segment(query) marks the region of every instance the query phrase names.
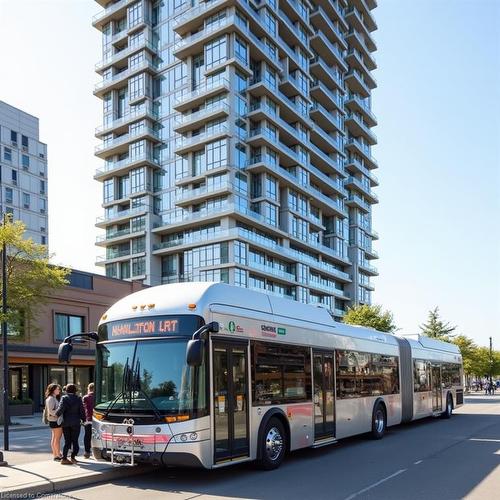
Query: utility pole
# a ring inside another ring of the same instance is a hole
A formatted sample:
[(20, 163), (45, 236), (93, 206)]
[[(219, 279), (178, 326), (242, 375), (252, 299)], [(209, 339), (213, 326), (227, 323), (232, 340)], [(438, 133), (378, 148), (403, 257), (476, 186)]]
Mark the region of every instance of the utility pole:
[(489, 340), (489, 365), (490, 363), (489, 378), (490, 386), (493, 387), (492, 375), (493, 365), (492, 343), (492, 338), (490, 335)]
[[(4, 238), (2, 249), (2, 310), (3, 316), (1, 325), (3, 353), (3, 409), (4, 427), (3, 431), (4, 443), (4, 451), (9, 451), (9, 417), (8, 394), (9, 387), (8, 372), (9, 367), (8, 362), (7, 324), (6, 318), (7, 310), (7, 260), (6, 243)], [(5, 228), (7, 220), (5, 212), (3, 215), (3, 224)], [(3, 456), (1, 456), (0, 461), (3, 461)]]

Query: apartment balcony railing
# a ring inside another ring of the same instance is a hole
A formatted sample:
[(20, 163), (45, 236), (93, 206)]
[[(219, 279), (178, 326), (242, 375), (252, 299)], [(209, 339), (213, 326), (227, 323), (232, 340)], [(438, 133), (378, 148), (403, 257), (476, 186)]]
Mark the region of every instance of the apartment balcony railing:
[(152, 106), (148, 104), (141, 104), (143, 105), (136, 106), (129, 108), (124, 115), (96, 128), (95, 132), (97, 136), (105, 133), (112, 130), (123, 126), (134, 120), (138, 119), (143, 116), (149, 118), (153, 120), (158, 120), (159, 116)]
[(176, 153), (181, 154), (192, 147), (199, 144), (203, 144), (219, 136), (224, 135), (229, 135), (230, 131), (228, 125), (225, 123), (212, 127), (204, 132), (194, 136), (186, 137), (181, 137), (177, 139), (175, 145), (175, 149)]
[(363, 113), (368, 122), (368, 126), (377, 126), (377, 119), (370, 108), (370, 106), (363, 100), (356, 95), (350, 94), (346, 100), (346, 105), (349, 106), (353, 103), (355, 103), (358, 110)]
[(116, 210), (111, 213), (96, 218), (96, 224), (108, 223), (116, 219), (120, 219), (126, 217), (131, 217), (149, 210), (149, 207), (146, 205), (141, 205), (141, 206), (130, 209), (120, 211)]
[(176, 31), (180, 30), (182, 26), (188, 22), (197, 18), (201, 17), (206, 11), (215, 9), (219, 6), (221, 6), (228, 0), (216, 0), (209, 2), (204, 2), (190, 8), (174, 19), (172, 29)]
[(344, 90), (343, 78), (342, 74), (331, 67), (319, 56), (315, 56), (310, 62), (311, 66), (317, 64), (321, 67), (322, 71), (341, 89)]
[(271, 274), (272, 276), (280, 278), (284, 280), (296, 282), (296, 275), (283, 271), (272, 266), (262, 264), (254, 260), (250, 259), (248, 265), (251, 268), (262, 272), (267, 274)]
[(291, 300), (295, 300), (295, 298), (293, 295), (289, 295), (265, 288), (254, 287), (252, 286), (248, 286), (248, 289), (252, 290), (269, 295), (273, 295), (281, 298), (285, 298)]
[(122, 50), (112, 54), (109, 54), (102, 60), (95, 65), (95, 70), (99, 71), (103, 69), (107, 66), (112, 65), (126, 57), (140, 50), (147, 48), (154, 52), (157, 50), (157, 47), (151, 42), (145, 39), (142, 39), (135, 42), (132, 42), (130, 46)]
[(359, 46), (364, 54), (360, 57), (369, 70), (374, 70), (377, 66), (375, 57), (371, 53), (366, 44), (363, 38), (356, 30), (350, 29), (348, 33), (347, 37), (352, 39), (353, 38), (355, 39), (355, 43)]
[(374, 185), (378, 185), (379, 183), (377, 176), (368, 168), (362, 163), (358, 160), (354, 158), (351, 157), (347, 160), (346, 165), (351, 165), (353, 166), (362, 173), (371, 179)]
[(372, 191), (370, 187), (364, 184), (358, 179), (355, 177), (351, 176), (347, 179), (346, 184), (353, 184), (366, 195), (370, 197), (373, 201), (374, 203), (378, 202), (378, 198), (376, 194)]
[[(345, 69), (343, 71), (347, 71), (348, 67), (344, 60), (344, 54), (339, 48), (334, 45), (330, 41), (321, 30), (315, 30), (314, 36), (321, 40), (321, 41), (327, 48), (329, 52), (335, 55), (335, 62)], [(325, 58), (328, 54), (324, 54)], [(347, 46), (343, 47), (346, 48)]]
[(221, 77), (217, 78), (212, 78), (196, 88), (180, 96), (175, 100), (174, 104), (174, 108), (180, 111), (183, 106), (186, 106), (192, 102), (205, 96), (211, 94), (224, 88), (228, 90), (230, 89), (230, 81), (226, 78)]
[(95, 177), (101, 176), (105, 174), (109, 174), (136, 164), (140, 162), (147, 162), (151, 165), (159, 167), (160, 165), (159, 160), (153, 157), (152, 154), (146, 153), (140, 155), (134, 156), (118, 161), (110, 163), (106, 163), (104, 167), (96, 170)]
[(376, 267), (369, 264), (366, 261), (362, 261), (358, 263), (358, 266), (367, 272), (373, 275), (378, 275), (378, 271)]
[(308, 284), (310, 286), (325, 292), (329, 294), (331, 294), (339, 296), (343, 298), (348, 298), (345, 294), (344, 290), (337, 289), (334, 284), (328, 284), (320, 282), (321, 281), (313, 280), (309, 279)]
[(362, 132), (365, 136), (370, 145), (374, 145), (377, 143), (377, 139), (376, 135), (372, 132), (367, 124), (359, 116), (354, 113), (348, 113), (346, 117), (346, 122), (353, 120), (356, 124), (358, 130)]
[(328, 96), (331, 101), (340, 109), (343, 110), (343, 100), (341, 96), (333, 92), (325, 85), (320, 80), (314, 79), (311, 88), (311, 92), (316, 87), (321, 90), (324, 94)]
[(182, 202), (190, 199), (195, 198), (212, 193), (230, 189), (233, 185), (229, 181), (225, 181), (218, 184), (205, 186), (193, 189), (189, 189), (181, 191), (176, 194), (176, 202)]
[(351, 205), (357, 205), (358, 207), (363, 209), (368, 212), (370, 211), (370, 204), (357, 195), (350, 192), (346, 201), (346, 204)]
[(187, 114), (180, 114), (176, 115), (175, 120), (175, 128), (178, 129), (199, 121), (209, 116), (216, 114), (229, 114), (230, 110), (229, 105), (224, 101), (219, 101), (219, 102), (204, 108), (196, 112)]
[(94, 94), (102, 93), (108, 86), (113, 85), (131, 76), (144, 70), (149, 69), (156, 71), (158, 70), (157, 66), (153, 62), (146, 60), (136, 66), (129, 68), (128, 69), (115, 74), (108, 78), (104, 79), (96, 84), (94, 90)]
[[(343, 131), (343, 122), (341, 118), (325, 108), (324, 106), (317, 102), (313, 102), (309, 112), (320, 111), (328, 118), (328, 120), (334, 124), (336, 128)], [(341, 146), (338, 143), (337, 147)]]
[(130, 228), (129, 228), (121, 230), (107, 233), (103, 235), (98, 235), (96, 238), (96, 243), (100, 243), (105, 241), (124, 236), (130, 235), (132, 233), (131, 232)]
[(129, 143), (138, 137), (144, 136), (146, 135), (154, 138), (160, 141), (159, 133), (153, 129), (143, 126), (132, 132), (107, 141), (100, 144), (95, 147), (95, 154), (101, 153), (108, 150), (115, 148), (118, 146)]
[(101, 22), (106, 18), (125, 8), (129, 4), (136, 0), (122, 0), (115, 3), (93, 16), (92, 23), (94, 26)]

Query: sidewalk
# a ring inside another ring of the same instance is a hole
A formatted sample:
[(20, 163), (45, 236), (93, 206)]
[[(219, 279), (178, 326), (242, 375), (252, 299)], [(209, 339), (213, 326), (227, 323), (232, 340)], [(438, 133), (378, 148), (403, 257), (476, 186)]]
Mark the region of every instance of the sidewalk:
[(146, 473), (151, 470), (151, 466), (113, 466), (107, 463), (81, 459), (78, 465), (65, 466), (51, 460), (32, 462), (16, 466), (0, 467), (0, 498), (47, 494), (56, 492), (66, 489), (102, 482), (109, 482), (124, 477)]
[[(11, 423), (9, 426), (9, 432), (16, 431), (27, 430), (31, 430), (42, 429), (48, 426), (42, 423), (42, 413), (34, 413), (33, 415), (27, 416), (11, 416)], [(3, 433), (3, 424), (0, 428), (0, 433)]]

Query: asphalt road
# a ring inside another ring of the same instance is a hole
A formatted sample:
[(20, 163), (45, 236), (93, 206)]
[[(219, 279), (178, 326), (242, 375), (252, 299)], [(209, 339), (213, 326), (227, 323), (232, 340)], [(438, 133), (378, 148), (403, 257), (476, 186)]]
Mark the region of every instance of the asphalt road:
[(362, 437), (350, 438), (330, 447), (302, 450), (291, 454), (279, 470), (268, 472), (258, 471), (250, 464), (210, 471), (181, 469), (155, 469), (154, 473), (100, 485), (65, 492), (62, 497), (77, 499), (123, 498), (132, 499), (202, 499), (211, 498), (294, 499), (372, 499), (389, 500), (393, 499), (452, 500), (462, 498), (486, 500), (500, 498), (500, 396), (474, 396), (466, 399), (466, 405), (455, 412), (451, 420), (427, 419), (407, 425), (391, 428), (382, 441), (372, 441)]

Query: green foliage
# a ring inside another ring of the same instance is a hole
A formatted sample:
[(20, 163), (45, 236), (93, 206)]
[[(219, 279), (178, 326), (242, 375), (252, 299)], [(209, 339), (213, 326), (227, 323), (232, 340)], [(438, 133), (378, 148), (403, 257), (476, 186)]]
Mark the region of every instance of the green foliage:
[(21, 221), (9, 222), (0, 226), (0, 247), (5, 243), (7, 247), (7, 290), (8, 310), (6, 317), (0, 312), (0, 321), (6, 319), (12, 329), (21, 331), (25, 325), (29, 325), (31, 331), (36, 333), (35, 318), (40, 308), (47, 300), (51, 292), (64, 286), (68, 283), (66, 279), (69, 269), (50, 265), (46, 246), (35, 243), (30, 239), (24, 239), (25, 227)]
[(13, 399), (9, 398), (9, 405), (17, 405), (28, 404), (32, 404), (33, 402), (31, 398), (15, 399)]
[(440, 340), (448, 341), (455, 336), (451, 333), (456, 329), (456, 326), (451, 326), (450, 323), (444, 321), (440, 319), (439, 312), (439, 308), (436, 306), (433, 310), (429, 311), (428, 321), (419, 327), (421, 330), (423, 335)]
[(466, 375), (470, 375), (475, 377), (482, 378), (490, 375), (490, 366), (491, 368), (491, 373), (493, 377), (500, 375), (500, 351), (492, 351), (491, 355), (488, 347), (480, 347), (475, 344), (472, 339), (464, 335), (459, 335), (454, 338), (451, 341), (459, 347), (462, 355), (464, 371)]
[(357, 305), (349, 308), (344, 316), (343, 321), (344, 323), (352, 325), (358, 325), (372, 328), (384, 332), (393, 333), (398, 329), (394, 323), (393, 314), (389, 311), (382, 311), (381, 305)]

